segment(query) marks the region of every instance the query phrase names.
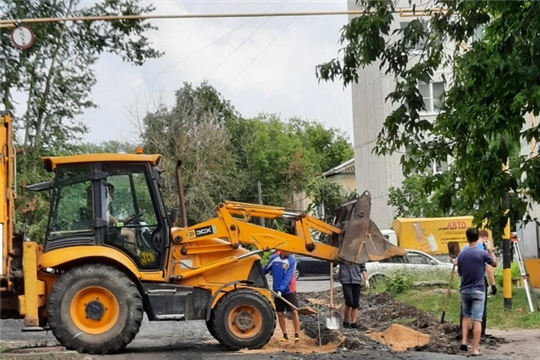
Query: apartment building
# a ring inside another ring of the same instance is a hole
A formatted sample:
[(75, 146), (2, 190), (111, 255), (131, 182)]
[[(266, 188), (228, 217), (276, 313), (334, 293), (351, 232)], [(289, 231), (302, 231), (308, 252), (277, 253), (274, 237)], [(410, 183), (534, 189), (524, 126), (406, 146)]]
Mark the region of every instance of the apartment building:
[[(359, 81), (351, 85), (353, 120), (354, 146), (354, 153), (356, 169), (356, 188), (359, 192), (369, 190), (372, 196), (372, 204), (371, 217), (380, 228), (390, 228), (395, 215), (393, 208), (388, 205), (388, 188), (393, 187), (399, 187), (404, 179), (400, 163), (400, 158), (404, 153), (397, 152), (390, 156), (377, 156), (373, 152), (378, 135), (382, 128), (384, 120), (391, 114), (393, 107), (390, 103), (385, 101), (386, 96), (394, 89), (395, 83), (392, 77), (379, 70), (380, 63), (375, 63), (367, 67), (358, 69)], [(421, 115), (425, 120), (432, 120), (436, 117), (439, 106), (443, 100), (441, 96), (446, 85), (443, 81), (443, 74), (447, 81), (451, 81), (452, 75), (449, 69), (440, 69), (435, 74), (430, 84), (419, 84), (419, 90), (423, 97), (426, 109)], [(429, 24), (429, 17), (423, 16), (412, 16), (411, 12), (402, 14), (398, 10), (410, 10), (414, 4), (417, 10), (425, 9), (431, 7), (428, 1), (420, 1), (398, 0), (391, 32), (396, 29), (403, 28), (409, 22), (416, 18), (420, 18)], [(540, 254), (540, 232), (537, 224), (531, 224), (517, 230), (524, 239), (524, 257), (538, 258)], [(526, 155), (533, 152), (530, 143), (522, 142), (522, 154)], [(536, 203), (530, 211), (531, 215), (540, 219), (540, 206)], [(348, 10), (359, 10), (355, 0), (348, 0)], [(527, 114), (529, 124), (539, 121)], [(410, 63), (415, 62), (415, 55), (414, 50), (410, 57)], [(424, 44), (418, 43), (416, 51), (420, 52)], [(399, 33), (389, 40), (398, 40)], [(432, 171), (438, 171), (444, 169), (437, 169), (434, 164)], [(447, 46), (450, 52), (454, 46)], [(481, 36), (480, 30), (477, 36)]]
[[(403, 153), (397, 152), (391, 156), (377, 156), (372, 152), (385, 118), (392, 112), (393, 108), (391, 104), (385, 101), (386, 96), (394, 89), (395, 82), (392, 77), (379, 70), (379, 62), (358, 70), (359, 81), (351, 85), (353, 114), (354, 150), (357, 170), (356, 182), (358, 191), (369, 190), (372, 196), (372, 219), (382, 228), (390, 228), (395, 215), (393, 210), (388, 204), (388, 189), (393, 186), (399, 187), (404, 179), (400, 163), (400, 158)], [(449, 72), (443, 69), (434, 75), (432, 83), (419, 85), (419, 90), (423, 95), (426, 111), (421, 115), (427, 120), (433, 119), (436, 115), (444, 88), (443, 75), (450, 76)], [(416, 17), (395, 13), (391, 31), (404, 27)], [(408, 0), (398, 1), (398, 9), (410, 9), (411, 5)], [(348, 0), (348, 10), (358, 10), (355, 0)], [(425, 8), (426, 2), (417, 1), (418, 9)], [(424, 44), (419, 43), (416, 50), (419, 54)], [(411, 56), (411, 63), (415, 61), (414, 52)], [(401, 35), (396, 34), (393, 39), (397, 39)], [(428, 23), (429, 17), (423, 17)]]

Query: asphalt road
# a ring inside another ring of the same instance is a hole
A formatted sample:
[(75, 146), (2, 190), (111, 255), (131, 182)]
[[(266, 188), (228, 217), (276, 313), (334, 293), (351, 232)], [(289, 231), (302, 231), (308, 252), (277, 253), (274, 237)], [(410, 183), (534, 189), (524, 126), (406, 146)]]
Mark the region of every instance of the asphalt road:
[[(253, 354), (227, 351), (218, 344), (209, 334), (203, 321), (179, 322), (150, 322), (145, 320), (138, 335), (122, 354), (103, 356), (93, 356), (86, 359), (113, 360), (148, 360), (146, 359), (161, 360), (183, 357), (195, 360), (202, 359), (215, 360), (217, 356), (222, 360), (242, 359), (240, 360), (279, 359), (293, 360), (308, 359), (330, 360), (337, 359), (408, 359), (412, 360), (429, 359), (437, 360), (456, 359), (466, 359), (468, 356), (460, 356), (421, 352), (409, 352), (396, 354), (389, 352), (359, 350), (359, 351), (342, 350), (329, 354), (312, 354), (308, 355), (284, 353), (268, 354)], [(21, 332), (22, 325), (21, 321), (13, 320), (0, 320), (0, 340), (36, 346), (53, 346), (58, 344), (51, 332), (39, 332), (35, 333)], [(298, 292), (322, 291), (329, 288), (329, 279), (314, 278), (307, 280), (301, 280), (297, 282)], [(508, 356), (483, 355), (481, 359), (508, 359)]]

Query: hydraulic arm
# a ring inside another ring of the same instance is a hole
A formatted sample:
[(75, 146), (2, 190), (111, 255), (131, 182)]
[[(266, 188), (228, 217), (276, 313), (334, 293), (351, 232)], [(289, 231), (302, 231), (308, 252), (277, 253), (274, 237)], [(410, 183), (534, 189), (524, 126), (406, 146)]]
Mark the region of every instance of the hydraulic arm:
[[(369, 218), (369, 211), (371, 207), (371, 196), (366, 190), (361, 196), (357, 197), (338, 208), (336, 212), (336, 219), (332, 225), (319, 220), (300, 210), (290, 210), (284, 208), (237, 202), (225, 202), (218, 205), (216, 218), (185, 228), (177, 228), (173, 235), (173, 242), (180, 247), (181, 255), (191, 255), (205, 253), (214, 253), (240, 247), (243, 244), (251, 245), (262, 251), (279, 250), (339, 263), (361, 263), (405, 255), (404, 250), (387, 242), (378, 228)], [(286, 232), (271, 229), (249, 222), (255, 218), (269, 219), (287, 219), (292, 224)], [(312, 239), (314, 231), (323, 235), (324, 242)], [(224, 240), (218, 243), (208, 241), (217, 238)], [(182, 273), (182, 277), (191, 276), (190, 271)]]

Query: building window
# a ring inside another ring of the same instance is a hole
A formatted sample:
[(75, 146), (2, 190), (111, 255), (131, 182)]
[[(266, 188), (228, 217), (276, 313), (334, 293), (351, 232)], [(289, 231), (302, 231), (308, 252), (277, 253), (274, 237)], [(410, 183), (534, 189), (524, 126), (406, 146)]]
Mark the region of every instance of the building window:
[[(415, 44), (414, 48), (415, 52), (424, 50), (425, 45), (427, 41), (427, 37), (423, 37), (419, 39), (419, 41)], [(400, 29), (403, 39), (405, 29), (409, 24), (411, 22), (400, 22)], [(425, 29), (429, 29), (429, 23), (422, 20), (419, 20), (423, 22), (422, 23)]]
[(430, 168), (432, 174), (441, 174), (444, 172), (448, 171), (449, 165), (448, 167), (448, 162), (445, 161), (438, 163), (434, 160), (432, 162), (431, 170)]
[(418, 88), (423, 100), (425, 108), (424, 112), (430, 114), (437, 113), (442, 106), (444, 99), (443, 100), (444, 92), (444, 82), (433, 82), (428, 84), (419, 84)]

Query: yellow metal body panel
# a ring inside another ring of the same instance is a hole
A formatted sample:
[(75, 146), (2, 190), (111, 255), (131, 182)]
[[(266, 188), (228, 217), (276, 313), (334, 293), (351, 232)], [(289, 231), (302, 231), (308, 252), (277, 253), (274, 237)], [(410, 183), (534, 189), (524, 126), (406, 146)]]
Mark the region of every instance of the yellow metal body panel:
[(35, 327), (39, 326), (39, 308), (45, 305), (47, 300), (46, 298), (45, 285), (43, 281), (38, 280), (38, 244), (34, 242), (25, 242), (23, 246), (23, 257), (24, 267), (23, 271), (24, 275), (24, 284), (25, 294), (19, 296), (19, 313), (24, 316), (24, 323), (26, 327)]
[[(218, 291), (223, 291), (214, 300), (211, 306), (213, 307), (226, 292), (232, 289), (235, 285), (222, 288), (223, 285), (235, 280), (247, 280), (254, 262), (262, 260), (260, 256), (256, 255), (251, 256), (240, 259), (237, 257), (248, 253), (249, 251), (241, 247), (235, 249), (225, 240), (215, 238), (208, 240), (203, 240), (196, 243), (192, 242), (185, 244), (173, 244), (169, 265), (169, 276), (176, 278), (175, 283), (187, 286), (201, 287), (210, 290), (213, 295)], [(237, 287), (241, 287), (250, 288), (259, 292), (268, 299), (273, 306), (273, 297), (269, 290), (258, 288), (252, 288), (243, 284), (238, 284)], [(213, 248), (215, 251), (207, 251), (199, 252), (201, 247), (209, 249)], [(188, 249), (188, 254), (182, 255), (182, 249)]]
[(67, 263), (79, 260), (85, 261), (86, 259), (93, 258), (104, 258), (109, 259), (117, 263), (122, 265), (130, 271), (135, 276), (143, 281), (164, 281), (163, 271), (142, 272), (138, 270), (133, 261), (127, 256), (115, 249), (107, 247), (97, 246), (78, 246), (74, 247), (68, 247), (50, 251), (41, 255), (39, 263), (42, 268), (55, 268)]
[(448, 254), (448, 242), (453, 241), (457, 241), (462, 249), (468, 243), (465, 234), (466, 229), (472, 226), (473, 216), (464, 216), (462, 217), (430, 218), (398, 218), (393, 221), (393, 229), (396, 233), (398, 238), (398, 244), (401, 248), (417, 250), (423, 251), (430, 254)]
[(0, 138), (2, 143), (0, 157), (0, 198), (4, 199), (0, 203), (0, 252), (2, 256), (2, 263), (0, 267), (0, 277), (6, 278), (10, 288), (11, 284), (9, 273), (11, 269), (11, 254), (14, 252), (12, 238), (14, 231), (15, 187), (14, 189), (15, 163), (15, 152), (13, 142), (13, 120), (9, 113), (0, 115)]
[(46, 169), (50, 171), (54, 171), (58, 165), (67, 164), (72, 164), (96, 162), (146, 162), (152, 165), (158, 165), (162, 157), (160, 154), (125, 154), (103, 153), (98, 154), (87, 154), (56, 157), (42, 157), (42, 161), (45, 165)]
[(530, 258), (526, 258), (528, 259), (524, 259), (524, 263), (525, 267), (526, 268), (529, 275), (529, 279), (531, 286), (537, 289), (540, 289), (540, 259)]

